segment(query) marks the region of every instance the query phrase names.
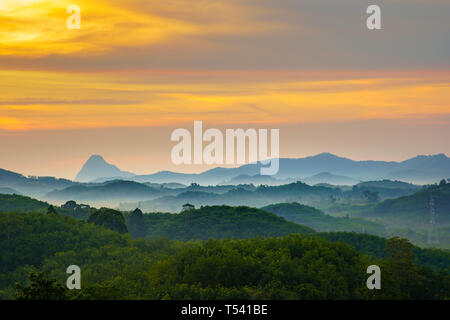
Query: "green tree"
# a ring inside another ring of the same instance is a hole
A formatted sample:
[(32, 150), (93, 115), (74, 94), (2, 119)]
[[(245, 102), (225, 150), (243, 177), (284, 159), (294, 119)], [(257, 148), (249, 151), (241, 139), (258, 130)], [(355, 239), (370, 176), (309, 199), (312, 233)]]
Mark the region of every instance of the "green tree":
[(139, 208), (136, 208), (131, 214), (129, 218), (128, 227), (129, 232), (133, 239), (141, 238), (145, 238), (147, 232), (144, 218), (143, 213)]
[(121, 212), (112, 209), (106, 208), (102, 208), (99, 210), (97, 210), (93, 213), (92, 213), (88, 219), (88, 222), (100, 226), (104, 227), (122, 234), (129, 232), (125, 223), (125, 220)]
[(31, 228), (27, 226), (24, 220), (23, 216), (13, 213), (9, 213), (5, 214), (0, 214), (0, 241), (4, 239), (9, 241), (17, 236), (29, 233)]
[(47, 214), (57, 214), (57, 212), (53, 205), (50, 205), (47, 210)]
[(65, 204), (64, 203), (61, 207), (65, 209), (74, 210), (78, 207), (77, 203), (73, 200), (69, 200), (71, 201), (67, 201)]
[(385, 275), (387, 275), (384, 287), (390, 291), (390, 298), (399, 299), (418, 299), (423, 298), (423, 277), (421, 276), (417, 267), (414, 263), (415, 256), (413, 250), (413, 246), (408, 240), (397, 237), (392, 238), (387, 240), (385, 250), (388, 256)]
[(44, 272), (33, 272), (29, 274), (29, 284), (24, 286), (18, 283), (16, 285), (16, 291), (15, 295), (17, 300), (62, 300), (67, 299), (67, 289), (62, 285), (53, 279), (46, 279)]

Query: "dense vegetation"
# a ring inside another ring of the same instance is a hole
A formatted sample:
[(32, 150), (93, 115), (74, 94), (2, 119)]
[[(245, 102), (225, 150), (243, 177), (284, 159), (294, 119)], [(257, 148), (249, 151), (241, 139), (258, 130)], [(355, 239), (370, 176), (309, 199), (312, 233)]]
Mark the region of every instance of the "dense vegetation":
[(87, 222), (92, 223), (98, 226), (103, 227), (122, 234), (128, 233), (127, 227), (125, 223), (125, 219), (121, 212), (112, 209), (106, 208), (102, 208), (99, 210), (97, 210), (91, 214), (87, 221)]
[[(350, 244), (357, 250), (374, 258), (386, 258), (387, 256), (385, 250), (387, 239), (377, 236), (350, 232), (327, 232), (325, 233), (317, 233), (314, 235), (320, 237), (332, 242), (344, 242)], [(429, 268), (435, 270), (443, 269), (450, 273), (450, 251), (430, 248), (422, 248), (415, 246), (410, 249), (415, 255), (415, 261), (419, 266)]]
[(139, 199), (152, 199), (163, 192), (159, 189), (154, 188), (147, 185), (131, 181), (126, 181), (116, 180), (103, 183), (76, 185), (71, 186), (62, 190), (55, 190), (47, 194), (46, 198), (55, 200), (72, 199), (78, 201), (92, 201), (96, 203), (110, 203), (117, 199), (128, 199), (128, 201)]
[(32, 196), (42, 196), (51, 191), (57, 189), (62, 189), (77, 183), (66, 179), (59, 179), (52, 177), (26, 177), (20, 174), (6, 170), (0, 168), (0, 187), (6, 187), (11, 188), (18, 191), (18, 192)]
[(266, 211), (271, 212), (290, 221), (313, 228), (314, 230), (321, 231), (350, 231), (375, 234), (384, 235), (385, 231), (383, 225), (358, 218), (342, 217), (335, 217), (324, 214), (321, 210), (297, 203), (283, 203), (279, 204), (274, 204), (261, 208)]
[(199, 189), (179, 189), (175, 195), (172, 190), (170, 195), (160, 197), (156, 199), (131, 203), (124, 203), (119, 207), (123, 210), (129, 210), (138, 206), (145, 211), (161, 211), (178, 212), (184, 203), (189, 202), (198, 207), (208, 205), (220, 205), (225, 204), (233, 206), (240, 206), (245, 205), (255, 207), (260, 207), (268, 205), (272, 203), (299, 201), (315, 206), (319, 206), (342, 194), (341, 189), (318, 186), (310, 186), (301, 182), (286, 184), (287, 185), (273, 186), (261, 185), (257, 187), (250, 188), (247, 186), (235, 186), (232, 188), (227, 188), (225, 192), (217, 192), (216, 187), (212, 186)]
[(176, 240), (185, 240), (196, 239), (205, 240), (213, 238), (217, 239), (226, 238), (252, 238), (258, 236), (264, 236), (266, 237), (287, 235), (293, 233), (309, 234), (314, 232), (313, 229), (290, 222), (273, 214), (255, 208), (243, 207), (215, 206), (206, 206), (199, 209), (192, 209), (186, 210), (178, 214), (160, 213), (147, 214), (143, 216), (146, 227), (146, 238), (152, 239), (153, 238), (166, 237)]
[(330, 214), (343, 216), (348, 215), (352, 217), (359, 217), (383, 223), (389, 230), (390, 234), (405, 237), (421, 245), (426, 245), (430, 218), (430, 207), (433, 206), (435, 213), (435, 227), (438, 234), (440, 242), (439, 246), (443, 248), (450, 248), (450, 183), (446, 183), (444, 179), (439, 185), (432, 185), (424, 188), (412, 195), (386, 200), (379, 203), (360, 206), (354, 206), (336, 205), (327, 209)]
[[(450, 184), (445, 183), (441, 185), (430, 186), (412, 195), (384, 201), (372, 207), (368, 210), (360, 213), (361, 216), (372, 217), (382, 217), (396, 221), (402, 220), (402, 223), (406, 222), (411, 225), (414, 224), (427, 224), (430, 207), (430, 199), (433, 199), (436, 212), (439, 212), (439, 221), (443, 224), (450, 224), (450, 196)], [(405, 215), (407, 215), (407, 221), (404, 221)]]
[(49, 204), (29, 197), (18, 195), (0, 194), (0, 211), (3, 212), (14, 211), (23, 212), (42, 211), (46, 211), (49, 205)]
[[(331, 242), (326, 239), (338, 240), (340, 233), (304, 235), (295, 234), (277, 238), (233, 239), (179, 242), (166, 239), (142, 240), (133, 240), (126, 234), (121, 234), (93, 224), (56, 213), (0, 213), (0, 298), (93, 299), (374, 299), (442, 299), (450, 297), (450, 282), (449, 273), (444, 271), (434, 271), (414, 263), (414, 249), (408, 241), (396, 238), (384, 242), (383, 254), (380, 239), (376, 237), (363, 243), (350, 233), (343, 235), (344, 240), (360, 245), (362, 250), (372, 251), (372, 255), (365, 255), (342, 241)], [(79, 265), (82, 271), (82, 290), (61, 291), (67, 278), (66, 267), (74, 264)], [(370, 291), (365, 286), (367, 265), (378, 264), (382, 270), (382, 291)], [(258, 209), (241, 208), (245, 215), (251, 216), (260, 213)], [(189, 212), (193, 215), (211, 212), (208, 207)], [(227, 216), (238, 213), (224, 207)], [(281, 218), (265, 213), (274, 221)], [(372, 242), (379, 243), (372, 250)], [(138, 210), (133, 216), (140, 217)]]
[[(33, 299), (37, 298), (52, 299), (374, 299), (448, 299), (450, 295), (450, 252), (436, 249), (422, 249), (411, 245), (408, 241), (397, 238), (389, 239), (352, 232), (316, 232), (303, 224), (322, 230), (341, 228), (350, 230), (379, 225), (347, 217), (331, 217), (319, 210), (296, 203), (287, 203), (269, 206), (263, 210), (249, 207), (207, 206), (196, 209), (188, 203), (179, 214), (157, 213), (144, 214), (139, 208), (129, 213), (105, 208), (97, 209), (71, 201), (60, 207), (19, 195), (0, 195), (0, 298)], [(65, 288), (66, 268), (74, 264), (80, 266), (82, 271), (82, 290), (69, 291)], [(366, 288), (366, 268), (373, 263), (382, 268), (382, 291), (371, 291)], [(418, 193), (431, 192), (445, 194), (447, 186), (432, 186)]]

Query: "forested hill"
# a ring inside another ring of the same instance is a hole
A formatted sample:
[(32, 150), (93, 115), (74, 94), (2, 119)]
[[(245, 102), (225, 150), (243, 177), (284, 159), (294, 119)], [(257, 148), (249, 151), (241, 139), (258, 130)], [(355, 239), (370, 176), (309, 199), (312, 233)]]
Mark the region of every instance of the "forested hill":
[(136, 203), (121, 204), (120, 208), (124, 210), (129, 210), (136, 207), (139, 203), (139, 207), (146, 211), (160, 211), (179, 212), (183, 204), (188, 202), (198, 207), (204, 205), (218, 205), (225, 204), (233, 206), (240, 206), (245, 205), (255, 207), (261, 207), (274, 203), (285, 202), (289, 199), (305, 202), (315, 205), (320, 205), (328, 202), (331, 198), (341, 196), (342, 192), (338, 189), (319, 186), (310, 186), (301, 182), (297, 182), (278, 186), (268, 186), (262, 185), (250, 190), (239, 186), (220, 194), (211, 192), (197, 191), (190, 190), (181, 192), (175, 195), (165, 196), (153, 200), (143, 201)]
[[(309, 234), (315, 232), (313, 229), (287, 221), (283, 218), (259, 209), (247, 207), (213, 206), (207, 206), (197, 209), (185, 210), (179, 214), (155, 213), (134, 217), (128, 213), (124, 213), (128, 225), (135, 224), (130, 228), (133, 236), (136, 229), (140, 229), (143, 237), (149, 238), (166, 237), (176, 240), (181, 240), (218, 238), (249, 238), (259, 236), (266, 237), (287, 235), (293, 233)], [(39, 201), (28, 197), (15, 195), (0, 195), (0, 212), (47, 212), (50, 206), (48, 203)], [(121, 215), (119, 211), (104, 208), (99, 210), (71, 201), (61, 207), (53, 207), (56, 213), (67, 215), (84, 220), (101, 211), (106, 212), (114, 212)]]
[(317, 231), (350, 231), (375, 234), (383, 236), (385, 235), (385, 227), (381, 224), (357, 218), (343, 217), (334, 217), (323, 213), (321, 210), (294, 202), (295, 203), (283, 203), (266, 206), (261, 209), (275, 214), (286, 219), (286, 220), (310, 227)]
[[(0, 298), (9, 299), (16, 297), (42, 299), (39, 293), (44, 291), (47, 297), (63, 299), (390, 299), (448, 299), (450, 295), (450, 277), (447, 271), (439, 272), (421, 268), (411, 260), (411, 245), (405, 240), (392, 238), (385, 243), (385, 257), (376, 260), (359, 252), (346, 243), (334, 242), (314, 236), (297, 234), (276, 238), (234, 239), (182, 242), (160, 239), (135, 241), (125, 235), (59, 214), (29, 213), (0, 213)], [(75, 263), (82, 268), (83, 280), (82, 290), (64, 290), (67, 266)], [(378, 264), (383, 271), (383, 290), (367, 290), (365, 283), (367, 265)], [(14, 288), (16, 282), (22, 283), (21, 287)]]
[[(387, 239), (378, 236), (349, 232), (323, 232), (321, 233), (316, 233), (315, 236), (323, 238), (333, 242), (344, 242), (350, 244), (357, 250), (376, 258), (386, 258), (387, 256), (385, 250)], [(415, 260), (418, 265), (434, 269), (443, 269), (450, 273), (450, 250), (443, 250), (427, 248), (421, 248), (414, 246), (412, 249), (415, 255)]]
[[(429, 216), (431, 205), (434, 209), (436, 217), (436, 226), (439, 228), (450, 226), (450, 183), (442, 183), (439, 185), (433, 185), (423, 189), (411, 195), (393, 199), (386, 200), (377, 204), (358, 207), (353, 207), (349, 213), (353, 216), (359, 216), (365, 218), (377, 219), (388, 222), (394, 225), (401, 225), (405, 227), (424, 227), (428, 226), (429, 220)], [(341, 212), (345, 213), (345, 209)]]
[(40, 197), (53, 190), (58, 189), (62, 189), (70, 186), (75, 183), (71, 181), (66, 179), (59, 179), (52, 177), (25, 177), (24, 175), (13, 172), (8, 170), (0, 169), (0, 187), (5, 187), (13, 189), (18, 191), (18, 192), (33, 196), (38, 196)]
[(12, 194), (0, 194), (0, 212), (10, 212), (8, 211), (21, 212), (46, 211), (50, 204), (25, 196), (18, 195)]
[(175, 240), (208, 239), (212, 238), (216, 239), (227, 238), (251, 238), (259, 236), (264, 237), (289, 235), (293, 233), (308, 234), (314, 233), (313, 229), (301, 225), (286, 221), (285, 219), (268, 212), (254, 208), (246, 207), (214, 206), (206, 206), (199, 209), (186, 210), (178, 214), (161, 213), (143, 214), (143, 220), (146, 230), (145, 238), (150, 238), (167, 237)]
[(47, 194), (46, 198), (53, 200), (57, 200), (61, 201), (72, 200), (89, 202), (97, 202), (110, 203), (117, 199), (123, 201), (130, 201), (142, 199), (150, 199), (162, 194), (160, 190), (146, 185), (131, 181), (116, 180), (98, 184), (74, 185), (62, 190), (55, 190)]

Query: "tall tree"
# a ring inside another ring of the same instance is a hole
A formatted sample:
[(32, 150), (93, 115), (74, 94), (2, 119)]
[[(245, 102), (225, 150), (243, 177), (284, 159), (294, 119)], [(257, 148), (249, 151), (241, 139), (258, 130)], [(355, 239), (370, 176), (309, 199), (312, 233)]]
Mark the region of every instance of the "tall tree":
[(50, 205), (47, 210), (47, 214), (57, 214), (57, 212), (53, 205)]
[(145, 238), (147, 232), (144, 219), (143, 212), (138, 208), (136, 208), (131, 214), (129, 218), (128, 227), (129, 232), (133, 239), (141, 238)]
[(100, 226), (104, 227), (122, 234), (129, 232), (125, 223), (125, 220), (121, 212), (112, 209), (106, 208), (101, 208), (90, 215), (87, 222)]
[(385, 285), (391, 293), (391, 298), (398, 299), (414, 299), (421, 298), (423, 293), (422, 289), (423, 285), (423, 279), (414, 263), (415, 254), (412, 250), (413, 246), (408, 240), (397, 237), (392, 238), (387, 240), (385, 250), (388, 256), (386, 274), (387, 272), (387, 284), (385, 281)]
[(63, 300), (67, 298), (67, 290), (64, 286), (53, 279), (46, 279), (44, 272), (33, 272), (29, 274), (29, 284), (27, 285), (16, 284), (16, 300)]

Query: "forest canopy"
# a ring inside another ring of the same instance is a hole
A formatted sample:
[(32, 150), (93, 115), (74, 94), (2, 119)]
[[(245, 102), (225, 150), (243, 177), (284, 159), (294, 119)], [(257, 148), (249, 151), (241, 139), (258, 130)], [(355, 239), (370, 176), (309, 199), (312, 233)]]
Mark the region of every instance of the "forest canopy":
[[(251, 239), (193, 240), (183, 242), (161, 238), (149, 240), (132, 240), (128, 234), (122, 234), (97, 225), (59, 214), (33, 213), (0, 213), (0, 252), (2, 252), (0, 264), (0, 297), (4, 299), (23, 298), (37, 299), (39, 290), (32, 289), (40, 286), (56, 292), (47, 296), (61, 298), (61, 288), (67, 279), (66, 268), (74, 264), (81, 267), (83, 283), (82, 289), (70, 291), (65, 289), (62, 298), (67, 299), (444, 299), (449, 297), (449, 271), (431, 269), (417, 264), (413, 246), (405, 239), (393, 238), (385, 242), (383, 258), (365, 254), (343, 241), (332, 242), (326, 239), (331, 235), (293, 233), (279, 237), (255, 237)], [(366, 269), (371, 264), (379, 265), (383, 271), (383, 290), (369, 291), (365, 283), (367, 278)], [(364, 245), (371, 247), (370, 241)]]

